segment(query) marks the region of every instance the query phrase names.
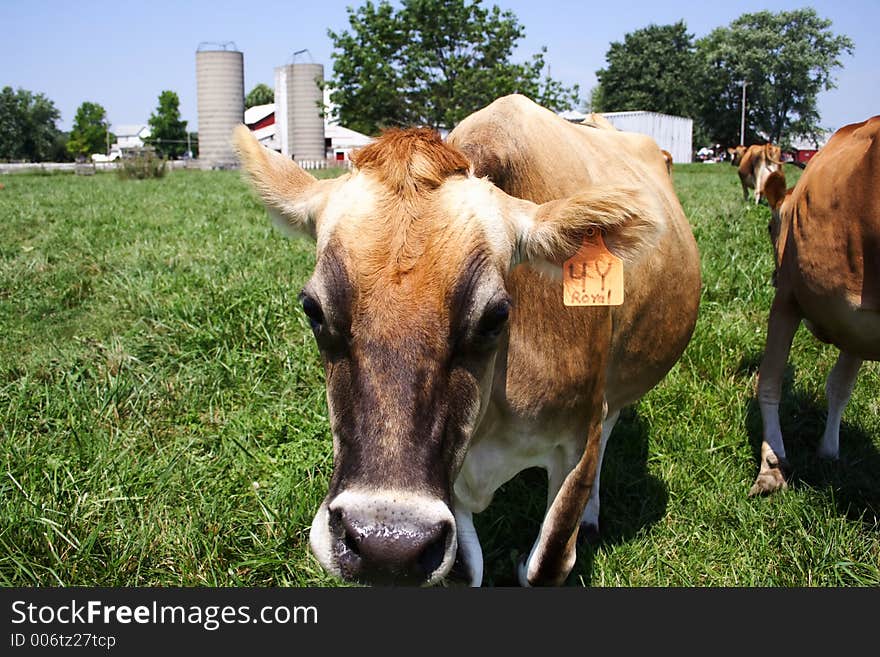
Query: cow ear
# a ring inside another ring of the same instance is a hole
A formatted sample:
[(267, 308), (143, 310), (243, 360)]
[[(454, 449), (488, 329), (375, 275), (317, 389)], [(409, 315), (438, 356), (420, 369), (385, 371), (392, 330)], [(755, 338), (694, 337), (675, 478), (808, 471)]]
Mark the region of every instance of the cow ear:
[(786, 186), (786, 180), (784, 174), (780, 169), (771, 173), (766, 180), (764, 184), (763, 192), (768, 201), (770, 208), (775, 211), (778, 211), (787, 193)]
[(246, 126), (240, 125), (235, 128), (232, 140), (244, 170), (252, 186), (263, 201), (273, 220), (283, 232), (296, 235), (304, 234), (315, 240), (317, 217), (323, 195), (318, 193), (318, 181), (293, 161), (282, 155), (261, 145)]
[(656, 245), (666, 226), (663, 213), (646, 195), (634, 189), (611, 187), (598, 187), (565, 199), (552, 201), (536, 206), (529, 221), (522, 223), (517, 241), (517, 253), (514, 260), (529, 263), (538, 269), (560, 276), (562, 264), (579, 250), (588, 231), (596, 228), (601, 229), (607, 248), (626, 263), (635, 261)]

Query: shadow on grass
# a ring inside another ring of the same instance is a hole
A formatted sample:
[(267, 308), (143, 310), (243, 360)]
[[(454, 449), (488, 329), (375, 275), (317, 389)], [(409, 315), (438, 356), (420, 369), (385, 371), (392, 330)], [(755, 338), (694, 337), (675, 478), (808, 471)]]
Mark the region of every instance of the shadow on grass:
[[(827, 409), (823, 386), (816, 390), (792, 387), (794, 373), (790, 364), (784, 373), (780, 416), (780, 420), (787, 457), (792, 469), (788, 483), (791, 488), (806, 486), (825, 493), (838, 514), (850, 520), (862, 521), (875, 526), (880, 520), (880, 453), (874, 443), (874, 437), (846, 418), (846, 410), (840, 428), (840, 458), (836, 462), (819, 459), (816, 452), (825, 428)], [(762, 420), (757, 395), (753, 394), (748, 401), (746, 425), (754, 462), (754, 476), (758, 472), (763, 431)]]
[[(630, 540), (645, 528), (655, 523), (664, 515), (668, 500), (668, 490), (663, 482), (647, 472), (649, 425), (633, 407), (623, 411), (608, 443), (601, 476), (600, 537), (595, 545), (579, 544), (576, 563), (567, 581), (568, 586), (591, 582), (593, 554), (604, 546), (617, 545)], [(538, 535), (546, 506), (547, 477), (543, 469), (533, 468), (523, 472), (499, 489), (491, 506), (483, 513), (475, 516), (475, 523), (484, 551), (484, 586), (517, 586), (515, 570), (520, 558), (528, 554)]]

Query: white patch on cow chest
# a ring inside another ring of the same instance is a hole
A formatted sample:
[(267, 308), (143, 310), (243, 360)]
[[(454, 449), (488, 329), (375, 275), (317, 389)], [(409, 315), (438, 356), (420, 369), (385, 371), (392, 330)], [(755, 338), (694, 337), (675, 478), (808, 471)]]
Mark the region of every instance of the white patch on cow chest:
[(562, 427), (526, 423), (519, 419), (503, 417), (493, 406), (488, 411), (466, 454), (463, 465), (454, 485), (455, 506), (478, 514), (488, 507), (498, 488), (524, 470), (533, 467), (540, 467), (552, 473), (563, 467), (583, 451), (583, 444), (573, 432)]

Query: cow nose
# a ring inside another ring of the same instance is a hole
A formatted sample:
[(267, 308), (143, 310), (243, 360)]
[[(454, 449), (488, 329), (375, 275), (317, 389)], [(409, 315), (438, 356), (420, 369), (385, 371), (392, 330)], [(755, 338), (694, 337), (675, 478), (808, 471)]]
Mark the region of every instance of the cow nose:
[(410, 520), (393, 524), (379, 523), (362, 519), (350, 512), (336, 510), (331, 513), (331, 526), (338, 539), (336, 545), (337, 559), (344, 576), (348, 579), (374, 584), (422, 584), (428, 581), (432, 575), (443, 563), (449, 544), (452, 528), (450, 522), (444, 521), (426, 523)]

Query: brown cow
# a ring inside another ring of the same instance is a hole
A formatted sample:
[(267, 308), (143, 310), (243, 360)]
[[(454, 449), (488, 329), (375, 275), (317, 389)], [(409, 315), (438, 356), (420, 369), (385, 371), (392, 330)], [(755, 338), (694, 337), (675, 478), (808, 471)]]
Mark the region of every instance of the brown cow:
[(839, 452), (839, 425), (863, 359), (880, 360), (880, 116), (841, 128), (810, 162), (795, 187), (786, 194), (784, 178), (777, 171), (768, 178), (765, 191), (772, 210), (770, 229), (775, 254), (777, 291), (770, 312), (765, 351), (760, 368), (758, 393), (763, 422), (760, 472), (750, 494), (766, 493), (786, 486), (787, 463), (778, 414), (782, 379), (793, 337), (802, 319), (811, 332), (821, 341), (836, 345), (841, 352), (827, 379), (828, 418), (818, 450), (819, 457), (837, 459)]
[[(522, 584), (561, 584), (573, 567), (579, 524), (598, 530), (599, 473), (605, 444), (622, 407), (635, 401), (660, 381), (681, 355), (694, 329), (700, 291), (699, 254), (655, 143), (647, 137), (606, 130), (583, 130), (520, 95), (504, 97), (462, 121), (445, 143), (429, 130), (390, 131), (353, 156), (354, 171), (338, 179), (318, 181), (288, 160), (258, 145), (245, 127), (237, 129), (237, 146), (256, 189), (283, 226), (312, 236), (317, 242), (316, 268), (301, 297), (324, 362), (335, 466), (328, 493), (311, 526), (310, 545), (319, 562), (336, 577), (370, 583), (434, 583), (446, 578), (456, 560), (472, 585), (482, 583), (483, 559), (472, 516), (486, 509), (498, 487), (526, 468), (537, 466), (548, 470), (548, 506), (537, 541), (517, 573)], [(559, 267), (598, 228), (610, 249), (625, 261), (625, 302), (615, 307), (564, 307)]]
[(755, 195), (755, 203), (758, 204), (764, 194), (764, 185), (768, 175), (775, 171), (782, 171), (781, 148), (769, 143), (761, 145), (754, 145), (747, 147), (740, 145), (727, 151), (732, 155), (731, 165), (738, 167), (737, 171), (740, 179), (743, 192), (743, 199), (748, 201), (748, 189), (754, 189)]

